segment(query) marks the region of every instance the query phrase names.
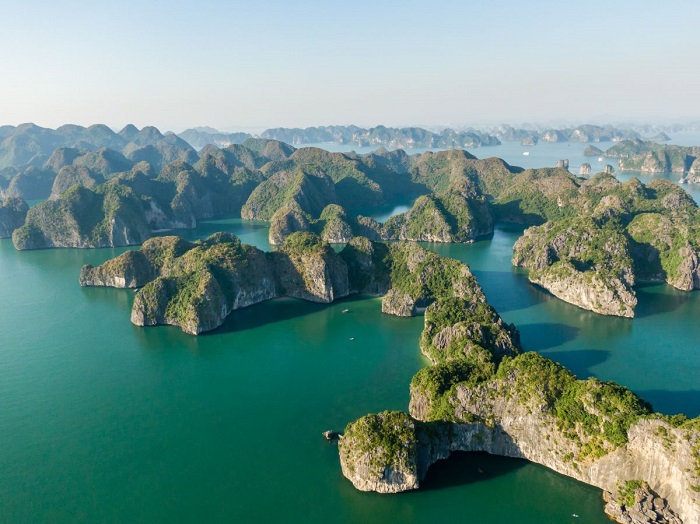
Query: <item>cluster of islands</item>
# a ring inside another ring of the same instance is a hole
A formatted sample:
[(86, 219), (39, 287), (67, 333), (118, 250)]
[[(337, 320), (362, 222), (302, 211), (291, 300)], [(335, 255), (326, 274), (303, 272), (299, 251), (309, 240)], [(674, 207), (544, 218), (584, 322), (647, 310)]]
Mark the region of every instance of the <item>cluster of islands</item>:
[[(450, 150), (414, 154), (381, 148), (369, 154), (334, 153), (315, 147), (297, 148), (276, 138), (299, 143), (298, 130), (267, 130), (264, 138), (240, 136), (224, 147), (205, 143), (198, 151), (184, 137), (129, 125), (117, 134), (105, 126), (65, 126), (53, 131), (30, 125), (0, 127), (0, 237), (11, 237), (16, 249), (89, 248), (140, 245), (98, 266), (83, 266), (79, 285), (136, 289), (130, 319), (137, 326), (173, 325), (194, 336), (218, 328), (232, 311), (281, 296), (325, 303), (356, 293), (382, 296), (382, 312), (398, 316), (425, 315), (419, 348), (431, 363), (412, 378), (409, 411), (371, 414), (349, 424), (339, 442), (342, 472), (358, 489), (392, 493), (418, 488), (430, 465), (456, 451), (478, 451), (530, 460), (604, 490), (608, 513), (620, 522), (700, 522), (700, 420), (655, 413), (649, 404), (624, 387), (592, 378), (582, 381), (551, 359), (522, 349), (517, 328), (501, 320), (466, 264), (435, 254), (415, 242), (471, 242), (493, 234), (496, 223), (516, 223), (528, 227), (513, 248), (512, 265), (527, 268), (529, 280), (564, 301), (599, 314), (634, 318), (637, 283), (661, 281), (685, 292), (700, 289), (700, 209), (682, 187), (663, 179), (618, 181), (612, 169), (582, 177), (571, 173), (565, 165), (522, 170), (498, 158), (479, 159), (461, 148), (471, 137), (454, 132), (437, 135)], [(618, 159), (619, 170), (681, 173), (685, 182), (700, 177), (700, 148), (664, 145), (611, 127), (581, 126), (555, 137), (580, 142), (617, 141), (606, 152), (589, 145), (587, 155)], [(192, 243), (168, 232), (195, 227), (199, 221), (223, 215), (268, 222), (271, 252), (264, 252), (225, 232)], [(410, 209), (381, 223), (359, 213), (412, 201)], [(313, 141), (340, 140), (347, 128), (314, 128)], [(508, 135), (524, 141), (515, 128)], [(484, 145), (490, 138), (474, 134)], [(30, 208), (25, 200), (42, 200)]]

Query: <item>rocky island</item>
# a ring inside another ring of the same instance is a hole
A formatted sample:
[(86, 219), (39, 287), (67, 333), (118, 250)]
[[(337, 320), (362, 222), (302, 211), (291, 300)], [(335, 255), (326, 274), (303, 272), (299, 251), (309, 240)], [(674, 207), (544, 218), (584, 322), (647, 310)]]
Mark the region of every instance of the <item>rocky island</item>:
[(151, 238), (140, 249), (129, 251), (96, 267), (87, 265), (82, 268), (79, 281), (82, 286), (102, 286), (122, 288), (137, 288), (130, 320), (138, 326), (162, 325), (179, 326), (184, 332), (195, 335), (214, 329), (222, 324), (231, 311), (274, 298), (290, 297), (327, 304), (352, 293), (367, 293), (383, 295), (382, 312), (399, 316), (413, 316), (440, 297), (471, 298), (476, 289), (481, 292), (467, 266), (457, 261), (443, 258), (413, 243), (399, 243), (388, 246), (360, 237), (353, 238), (340, 253), (336, 253), (328, 244), (312, 233), (298, 232), (289, 236), (279, 250), (267, 253), (245, 244), (232, 234), (217, 233), (202, 241), (191, 243), (175, 236)]
[(433, 364), (413, 376), (409, 412), (386, 412), (368, 415), (348, 424), (338, 444), (342, 471), (358, 490), (394, 493), (418, 488), (430, 465), (456, 451), (485, 451), (492, 454), (527, 459), (604, 490), (608, 513), (619, 522), (700, 522), (700, 420), (654, 413), (650, 405), (620, 385), (595, 379), (580, 380), (563, 367), (534, 352), (522, 353), (515, 327), (504, 323), (475, 286), (471, 299), (451, 298), (438, 299), (427, 309), (420, 348)]
[(700, 157), (700, 147), (690, 147), (662, 144), (654, 140), (643, 141), (639, 139), (632, 139), (623, 141), (605, 151), (604, 156), (611, 158), (617, 158), (620, 171), (639, 171), (643, 173), (687, 173), (695, 160)]
[(656, 179), (645, 185), (634, 178), (623, 184), (610, 175), (599, 174), (586, 181), (569, 179), (570, 185), (562, 185), (551, 194), (537, 193), (531, 199), (542, 198), (540, 215), (550, 219), (546, 224), (529, 228), (514, 246), (513, 265), (528, 268), (530, 281), (543, 287), (563, 300), (598, 313), (629, 317), (633, 317), (636, 299), (633, 287), (636, 282), (665, 282), (681, 290), (689, 291), (700, 287), (700, 274), (698, 234), (700, 218), (697, 206), (690, 196), (676, 185), (662, 179)]

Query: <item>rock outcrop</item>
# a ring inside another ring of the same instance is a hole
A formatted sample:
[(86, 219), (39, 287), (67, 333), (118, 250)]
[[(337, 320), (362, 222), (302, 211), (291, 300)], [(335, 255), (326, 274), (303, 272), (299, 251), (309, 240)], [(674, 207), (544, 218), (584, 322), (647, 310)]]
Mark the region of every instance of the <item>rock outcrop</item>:
[(600, 227), (594, 220), (576, 219), (549, 223), (529, 228), (514, 246), (513, 262), (515, 266), (529, 268), (529, 281), (546, 289), (559, 298), (575, 305), (601, 314), (628, 317), (633, 317), (637, 300), (632, 287), (635, 282), (632, 259), (626, 237), (612, 227)]
[(24, 224), (29, 207), (23, 199), (12, 197), (4, 200), (0, 201), (0, 238), (7, 238), (12, 236), (13, 232)]
[(587, 176), (591, 174), (592, 169), (590, 164), (588, 163), (584, 163), (580, 166), (579, 173), (579, 174), (583, 176)]
[(682, 524), (681, 518), (668, 506), (668, 501), (660, 497), (649, 486), (646, 482), (630, 480), (621, 485), (615, 494), (604, 490), (603, 497), (606, 503), (605, 512), (612, 520), (626, 524)]
[(604, 154), (603, 150), (595, 146), (589, 145), (584, 149), (583, 154), (584, 156), (591, 157), (602, 157)]

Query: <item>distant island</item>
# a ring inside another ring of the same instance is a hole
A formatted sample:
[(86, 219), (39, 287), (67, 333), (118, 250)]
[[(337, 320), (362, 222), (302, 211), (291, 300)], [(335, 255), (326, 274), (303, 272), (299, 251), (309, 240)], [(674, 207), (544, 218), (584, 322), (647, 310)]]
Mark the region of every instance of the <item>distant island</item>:
[[(437, 132), (418, 127), (393, 128), (380, 125), (375, 127), (365, 128), (353, 125), (347, 126), (325, 126), (302, 128), (272, 128), (261, 132), (260, 138), (274, 139), (296, 146), (315, 144), (332, 143), (362, 147), (385, 147), (390, 149), (431, 148), (449, 149), (454, 148), (473, 148), (498, 145), (508, 141), (520, 142), (523, 146), (535, 146), (539, 142), (565, 142), (582, 143), (617, 142), (630, 139), (641, 139), (643, 135), (653, 135), (647, 139), (661, 142), (671, 140), (666, 133), (700, 129), (700, 123), (666, 126), (618, 126), (585, 124), (574, 127), (555, 128), (539, 126), (515, 127), (504, 124), (499, 126), (461, 129), (442, 128)], [(252, 134), (237, 132), (227, 134), (211, 128), (190, 128), (177, 135), (197, 149), (210, 145), (221, 147), (243, 142), (249, 138), (255, 138)]]
[(602, 155), (608, 158), (617, 158), (619, 169), (623, 171), (638, 171), (644, 173), (680, 173), (688, 176), (693, 182), (695, 177), (700, 177), (700, 146), (689, 147), (663, 144), (653, 141), (643, 141), (635, 138), (634, 140), (626, 140), (606, 150)]

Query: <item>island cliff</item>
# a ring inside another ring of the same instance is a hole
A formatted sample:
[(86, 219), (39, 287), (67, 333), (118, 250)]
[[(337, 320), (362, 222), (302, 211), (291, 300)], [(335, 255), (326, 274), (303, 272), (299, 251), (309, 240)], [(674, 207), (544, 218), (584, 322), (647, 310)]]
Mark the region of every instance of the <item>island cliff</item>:
[[(563, 367), (534, 352), (521, 353), (516, 328), (505, 324), (475, 288), (471, 299), (448, 298), (435, 301), (427, 310), (420, 348), (433, 364), (419, 371), (411, 382), (410, 413), (390, 412), (368, 415), (348, 425), (339, 443), (342, 473), (360, 490), (394, 493), (418, 488), (430, 465), (456, 451), (484, 451), (493, 454), (526, 459), (605, 490), (609, 512), (620, 522), (675, 522), (700, 523), (700, 420), (654, 414), (647, 403), (620, 385), (595, 379), (579, 380)], [(646, 495), (638, 493), (641, 486), (647, 486)]]
[(684, 173), (688, 171), (695, 160), (700, 157), (700, 147), (691, 147), (661, 144), (653, 140), (643, 141), (639, 139), (632, 139), (623, 141), (605, 151), (604, 156), (612, 158), (617, 158), (620, 171), (639, 171), (643, 173)]
[(218, 233), (203, 241), (191, 243), (176, 237), (160, 237), (147, 240), (139, 250), (129, 251), (96, 267), (86, 265), (81, 269), (80, 284), (84, 286), (104, 286), (124, 288), (137, 288), (130, 320), (140, 326), (165, 324), (178, 326), (187, 333), (195, 335), (219, 327), (231, 311), (273, 298), (292, 297), (316, 302), (329, 303), (353, 293), (369, 293), (384, 295), (381, 308), (385, 313), (401, 316), (413, 316), (437, 299), (447, 297), (471, 298), (475, 288), (475, 280), (467, 266), (455, 260), (445, 259), (413, 243), (401, 243), (388, 246), (360, 237), (353, 238), (341, 252), (337, 253), (324, 241), (312, 233), (297, 232), (289, 236), (279, 251), (265, 253), (252, 246), (243, 244), (234, 235)]
[(572, 179), (548, 194), (535, 184), (527, 184), (527, 197), (520, 197), (518, 204), (525, 214), (549, 219), (545, 224), (529, 228), (514, 246), (513, 265), (529, 269), (529, 279), (564, 300), (580, 307), (602, 314), (632, 317), (637, 302), (633, 286), (638, 282), (665, 282), (679, 289), (687, 291), (700, 288), (700, 246), (697, 239), (700, 226), (700, 214), (694, 201), (678, 186), (662, 179), (656, 179), (645, 185), (634, 178), (623, 184), (610, 175), (599, 174), (586, 181)]
[(23, 199), (19, 198), (10, 198), (0, 201), (0, 238), (6, 238), (11, 237), (14, 230), (22, 226), (25, 220), (29, 207)]

